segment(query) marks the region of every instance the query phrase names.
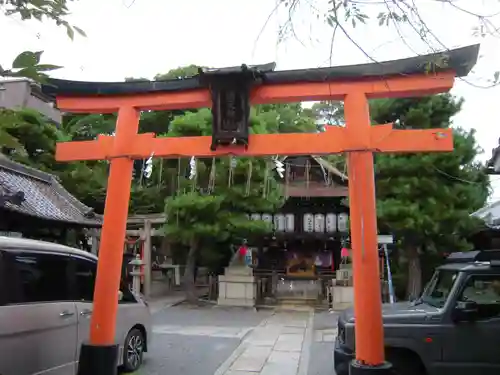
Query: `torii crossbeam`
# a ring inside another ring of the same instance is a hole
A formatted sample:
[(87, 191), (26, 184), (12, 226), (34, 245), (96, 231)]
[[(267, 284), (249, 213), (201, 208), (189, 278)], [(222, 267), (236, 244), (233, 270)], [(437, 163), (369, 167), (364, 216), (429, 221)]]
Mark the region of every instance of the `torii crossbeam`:
[(344, 100), (346, 128), (334, 128), (325, 133), (311, 134), (283, 134), (249, 135), (247, 148), (240, 146), (227, 146), (211, 151), (211, 137), (155, 138), (155, 134), (138, 134), (139, 116), (141, 110), (165, 110), (212, 107), (212, 94), (195, 78), (180, 80), (148, 82), (98, 83), (55, 80), (43, 88), (44, 92), (56, 96), (58, 108), (64, 112), (101, 113), (118, 112), (115, 136), (100, 136), (96, 141), (66, 142), (57, 144), (56, 159), (60, 161), (94, 160), (105, 159), (111, 161), (100, 248), (89, 344), (81, 348), (79, 375), (114, 374), (113, 366), (117, 355), (115, 344), (115, 327), (122, 258), (122, 240), (125, 236), (133, 166), (133, 159), (143, 159), (152, 155), (163, 158), (220, 156), (229, 154), (242, 156), (289, 155), (317, 155), (347, 152), (348, 162), (351, 242), (353, 251), (355, 330), (356, 353), (350, 369), (352, 374), (361, 374), (375, 370), (386, 374), (391, 365), (384, 361), (384, 348), (377, 240), (377, 232), (373, 158), (374, 152), (428, 152), (453, 150), (452, 130), (448, 129), (410, 130), (393, 130), (391, 124), (372, 126), (370, 121), (368, 99), (376, 98), (421, 96), (445, 92), (452, 88), (456, 76), (466, 76), (477, 60), (479, 44), (438, 54), (373, 64), (307, 70), (267, 72), (261, 83), (252, 87), (250, 93), (250, 104), (329, 100)]

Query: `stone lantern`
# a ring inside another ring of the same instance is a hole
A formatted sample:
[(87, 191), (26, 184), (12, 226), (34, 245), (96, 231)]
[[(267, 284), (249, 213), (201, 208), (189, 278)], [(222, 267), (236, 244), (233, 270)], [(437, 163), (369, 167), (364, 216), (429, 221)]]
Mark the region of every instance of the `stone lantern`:
[(131, 274), (133, 278), (132, 287), (132, 291), (137, 294), (140, 293), (141, 289), (141, 278), (143, 275), (142, 269), (141, 269), (144, 264), (144, 263), (139, 254), (137, 254), (135, 259), (134, 259), (128, 263), (133, 266), (132, 272), (130, 272), (130, 276)]

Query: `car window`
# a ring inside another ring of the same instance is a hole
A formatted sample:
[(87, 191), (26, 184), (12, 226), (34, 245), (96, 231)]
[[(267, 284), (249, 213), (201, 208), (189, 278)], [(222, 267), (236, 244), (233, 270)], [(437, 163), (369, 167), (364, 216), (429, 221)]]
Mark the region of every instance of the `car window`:
[(93, 301), (93, 296), (95, 284), (95, 280), (97, 272), (97, 263), (93, 261), (86, 259), (78, 257), (74, 257), (75, 267), (75, 299), (81, 301)]
[(449, 296), (458, 277), (458, 273), (454, 271), (440, 270), (436, 271), (434, 275), (422, 294), (421, 300), (425, 303), (438, 308), (443, 308)]
[(7, 291), (7, 303), (12, 304), (17, 304), (43, 302), (52, 302), (67, 301), (71, 300), (68, 278), (69, 262), (69, 257), (61, 254), (27, 252), (7, 252), (8, 256), (3, 257), (5, 276), (9, 281), (9, 287)]
[(500, 317), (500, 275), (473, 275), (468, 279), (462, 292), (459, 298), (459, 301), (473, 301), (478, 305), (479, 315), (479, 319), (488, 319), (494, 317)]
[[(97, 272), (97, 262), (87, 259), (78, 257), (74, 257), (75, 267), (75, 291), (76, 295), (75, 299), (81, 301), (93, 301), (94, 290)], [(121, 282), (120, 285), (120, 290), (122, 293), (122, 298), (120, 302), (124, 303), (129, 302), (136, 302), (135, 298), (127, 287), (125, 283)], [(117, 297), (118, 299), (118, 292)]]

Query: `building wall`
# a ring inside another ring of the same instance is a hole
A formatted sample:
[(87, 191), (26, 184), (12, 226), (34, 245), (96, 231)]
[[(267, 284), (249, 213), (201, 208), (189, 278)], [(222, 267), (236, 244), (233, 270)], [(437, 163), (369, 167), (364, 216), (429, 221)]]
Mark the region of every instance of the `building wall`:
[(5, 79), (0, 81), (0, 108), (28, 108), (36, 110), (46, 116), (56, 124), (61, 124), (62, 120), (62, 114), (49, 99), (40, 94), (37, 96), (36, 84), (27, 79)]

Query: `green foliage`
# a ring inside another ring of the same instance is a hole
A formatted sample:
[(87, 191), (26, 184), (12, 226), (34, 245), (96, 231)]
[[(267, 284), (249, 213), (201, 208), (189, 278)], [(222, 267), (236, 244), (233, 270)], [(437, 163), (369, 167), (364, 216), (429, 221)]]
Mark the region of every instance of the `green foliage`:
[[(469, 217), (470, 213), (482, 207), (485, 203), (489, 193), (489, 181), (482, 165), (475, 160), (481, 150), (474, 139), (475, 130), (466, 131), (459, 128), (454, 128), (454, 152), (448, 153), (409, 154), (405, 155), (389, 154), (379, 154), (376, 158), (376, 178), (379, 220), (381, 228), (387, 228), (396, 235), (403, 247), (411, 247), (430, 252), (448, 252), (469, 248), (465, 238), (476, 229), (478, 224), (475, 218)], [(447, 128), (451, 126), (451, 117), (460, 111), (462, 101), (446, 94), (422, 98), (380, 100), (373, 103), (372, 108), (373, 121), (377, 123), (395, 122), (397, 127), (403, 129), (416, 129)]]
[[(73, 40), (76, 33), (84, 37), (86, 36), (85, 32), (77, 26), (72, 25), (66, 20), (69, 14), (68, 4), (74, 0), (0, 0), (0, 11), (6, 16), (20, 17), (22, 21), (33, 19), (42, 22), (49, 20), (55, 22), (57, 26), (61, 26), (65, 28), (69, 38)], [(10, 69), (5, 69), (0, 66), (0, 76), (5, 76), (24, 77), (32, 79), (38, 82), (44, 82), (48, 77), (47, 73), (62, 67), (50, 64), (39, 64), (43, 51), (34, 52), (30, 51), (24, 51), (15, 58)]]
[(0, 109), (0, 133), (11, 142), (3, 144), (2, 153), (9, 155), (13, 160), (30, 165), (36, 168), (47, 171), (57, 170), (58, 168), (54, 160), (55, 146), (56, 141), (64, 139), (62, 133), (42, 115), (36, 111), (27, 109), (18, 110)]
[(130, 212), (137, 214), (145, 214), (158, 213), (164, 211), (164, 197), (167, 196), (165, 187), (155, 184), (141, 185), (133, 184), (131, 192)]
[[(193, 180), (181, 179), (177, 194), (166, 198), (166, 212), (169, 220), (166, 226), (166, 231), (172, 239), (186, 245), (195, 237), (197, 243), (204, 243), (210, 239), (220, 242), (229, 240), (233, 243), (238, 243), (244, 238), (251, 238), (256, 235), (270, 232), (271, 228), (265, 222), (249, 220), (247, 214), (253, 212), (274, 212), (283, 202), (283, 197), (276, 181), (269, 170), (268, 162), (262, 159), (237, 158), (236, 166), (231, 167), (231, 161), (227, 157), (214, 160), (197, 160), (197, 176)], [(215, 163), (215, 180), (210, 180), (210, 174)], [(204, 251), (218, 250), (205, 247)]]
[(258, 105), (251, 113), (251, 122), (253, 132), (258, 134), (263, 133), (292, 133), (313, 132), (317, 131), (316, 119), (311, 112), (303, 110), (301, 103), (294, 103), (292, 104), (270, 104)]
[(170, 70), (167, 73), (163, 74), (158, 74), (155, 76), (155, 80), (182, 79), (192, 77), (198, 74), (198, 69), (202, 67), (196, 66), (198, 65), (191, 64), (191, 65)]
[(98, 135), (110, 135), (114, 132), (116, 124), (116, 115), (91, 114), (89, 115), (68, 115), (64, 116), (62, 127), (67, 135), (69, 135), (69, 140), (77, 141), (80, 140), (91, 140), (96, 139)]
[(73, 134), (67, 132), (66, 128), (59, 129), (45, 117), (35, 110), (27, 109), (10, 110), (6, 109), (0, 109), (0, 138), (2, 145), (1, 152), (13, 160), (40, 170), (52, 173), (59, 177), (64, 186), (84, 203), (95, 208), (97, 212), (103, 212), (106, 189), (108, 163), (106, 161), (92, 162), (62, 163), (56, 162), (54, 157), (55, 153), (56, 142), (70, 140), (74, 138)]
[(106, 195), (106, 191), (108, 172), (108, 162), (104, 161), (96, 162), (76, 162), (71, 164), (61, 163), (61, 170), (58, 174), (64, 187), (82, 202), (88, 206), (94, 208), (97, 213), (103, 214)]
[(39, 82), (45, 81), (48, 77), (48, 76), (45, 72), (56, 70), (62, 67), (50, 64), (41, 64), (40, 61), (43, 51), (34, 52), (28, 51), (24, 51), (16, 57), (12, 64), (12, 68), (8, 70), (5, 70), (0, 67), (0, 75), (4, 76), (21, 77), (29, 78)]
[[(251, 212), (272, 212), (284, 202), (268, 161), (261, 159), (238, 158), (236, 167), (231, 172), (230, 159), (222, 158), (215, 161), (216, 178), (214, 183), (215, 189), (210, 194), (206, 194), (210, 180), (209, 176), (213, 160), (198, 160), (196, 182), (187, 182), (187, 186), (179, 186), (181, 194), (169, 197), (166, 203), (167, 217), (172, 218), (166, 226), (171, 238), (177, 238), (186, 245), (195, 237), (202, 242), (208, 238), (214, 238), (218, 241), (225, 241), (231, 239), (233, 243), (248, 237), (270, 231), (269, 227), (263, 222), (248, 221), (247, 214)], [(252, 109), (250, 120), (252, 133), (302, 132), (317, 130), (314, 118), (308, 116), (300, 104), (282, 104), (278, 105), (260, 105)], [(210, 135), (212, 131), (212, 112), (206, 108), (174, 118), (169, 127), (168, 137)], [(184, 171), (187, 167), (185, 162), (180, 169)], [(186, 195), (181, 193), (187, 191)]]
[(314, 103), (311, 109), (311, 117), (318, 120), (321, 124), (320, 128), (323, 130), (325, 125), (338, 126), (344, 125), (344, 106), (343, 102), (331, 101), (323, 101)]

